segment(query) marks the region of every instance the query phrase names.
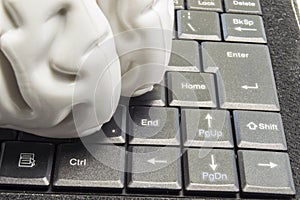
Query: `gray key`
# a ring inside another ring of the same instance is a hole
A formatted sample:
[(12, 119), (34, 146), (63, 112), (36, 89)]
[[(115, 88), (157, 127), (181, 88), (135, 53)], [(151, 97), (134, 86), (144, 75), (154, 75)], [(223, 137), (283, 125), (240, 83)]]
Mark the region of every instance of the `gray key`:
[(259, 0), (225, 0), (224, 3), (226, 8), (226, 12), (239, 13), (256, 14), (262, 14), (261, 8)]
[(222, 0), (187, 0), (187, 8), (190, 10), (199, 10), (210, 11), (223, 12)]
[(263, 45), (247, 44), (214, 43), (209, 42), (202, 43), (203, 65), (205, 72), (216, 73), (219, 93), (220, 103), (221, 108), (228, 109), (266, 110), (274, 111), (278, 111), (280, 110), (270, 57), (268, 47)]
[(185, 157), (184, 164), (184, 175), (186, 186), (186, 191), (198, 191), (237, 192), (239, 191), (239, 189), (235, 159), (235, 155), (233, 150), (204, 149), (188, 149)]
[(199, 73), (175, 72), (169, 72), (167, 75), (168, 79), (169, 105), (171, 106), (194, 107), (216, 107), (216, 96), (215, 89), (214, 78), (212, 74)]
[(128, 154), (129, 161), (128, 166), (129, 171), (128, 178), (128, 188), (135, 189), (151, 189), (180, 190), (182, 186), (181, 175), (180, 152), (179, 148), (168, 147), (164, 148), (160, 147), (130, 147)]
[(169, 65), (167, 68), (168, 71), (185, 71), (196, 72), (200, 72), (200, 61), (199, 46), (197, 42), (193, 41), (173, 40), (172, 47), (172, 51), (170, 60)]
[(174, 2), (174, 7), (176, 10), (180, 9), (184, 9), (185, 8), (184, 5), (184, 0), (173, 0)]
[(287, 146), (280, 113), (253, 112), (249, 111), (234, 111), (234, 119), (236, 132), (236, 136), (238, 147), (243, 148), (267, 149), (276, 150), (287, 150)]
[(197, 11), (186, 11), (180, 10), (182, 11), (177, 11), (178, 34), (178, 38), (182, 39), (208, 40), (219, 41), (221, 40), (221, 33), (219, 17), (218, 13), (213, 12)]
[(130, 99), (130, 105), (134, 105), (153, 106), (160, 106), (162, 107), (166, 105), (166, 91), (165, 84), (163, 83), (154, 85), (153, 90), (141, 96), (135, 97)]
[(204, 147), (216, 147), (233, 148), (232, 128), (231, 125), (230, 115), (228, 111), (218, 110), (208, 110), (184, 109), (181, 116), (182, 122), (183, 138), (184, 146), (189, 147), (187, 146)]
[(80, 138), (82, 142), (87, 143), (97, 143), (106, 144), (110, 143), (119, 144), (123, 144), (125, 143), (126, 129), (126, 114), (127, 108), (123, 105), (119, 105), (111, 120), (102, 126), (101, 130), (89, 136)]
[(287, 153), (272, 152), (256, 151), (248, 151), (238, 151), (239, 166), (240, 170), (241, 186), (243, 192), (252, 193), (280, 194), (289, 195), (295, 195), (295, 189), (293, 181), (290, 163), (289, 158)]
[(179, 114), (177, 108), (166, 108), (144, 107), (132, 107), (130, 110), (130, 114), (133, 121), (129, 121), (129, 126), (130, 144), (158, 145), (179, 145), (180, 143)]
[(267, 43), (267, 40), (263, 22), (262, 17), (258, 16), (250, 15), (226, 14), (222, 14), (221, 19), (222, 17), (223, 30), (225, 41), (243, 42), (260, 43)]
[(88, 151), (85, 147), (78, 144), (65, 144), (59, 146), (58, 151), (55, 170), (54, 181), (54, 187), (65, 188), (63, 187), (90, 188), (109, 188), (122, 189), (124, 186), (124, 182), (125, 150), (123, 147), (110, 145), (94, 145), (92, 144), (88, 145)]

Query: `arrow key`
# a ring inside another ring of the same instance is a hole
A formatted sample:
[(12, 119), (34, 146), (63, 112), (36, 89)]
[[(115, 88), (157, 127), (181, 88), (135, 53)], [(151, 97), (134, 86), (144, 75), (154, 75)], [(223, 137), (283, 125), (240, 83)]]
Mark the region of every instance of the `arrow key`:
[(229, 111), (221, 110), (192, 109), (183, 109), (181, 113), (182, 125), (182, 129), (183, 131), (182, 136), (185, 147), (193, 146), (194, 147), (214, 147), (229, 148), (233, 148), (233, 140), (231, 123)]
[(128, 154), (129, 159), (128, 168), (129, 173), (128, 182), (128, 188), (139, 191), (140, 189), (153, 190), (160, 190), (177, 191), (181, 189), (181, 178), (180, 149), (173, 147), (130, 147)]
[(203, 192), (207, 191), (224, 192), (239, 192), (237, 173), (235, 161), (235, 155), (233, 150), (207, 149), (188, 149), (184, 156), (184, 176), (186, 185), (185, 189), (189, 192)]
[(294, 195), (295, 191), (289, 158), (287, 153), (276, 152), (250, 151), (245, 150), (241, 151), (238, 151), (238, 156), (240, 172), (241, 183), (241, 187), (244, 193), (249, 193), (277, 194), (284, 195)]
[(262, 17), (253, 15), (249, 15), (229, 14), (222, 14), (222, 19), (223, 29), (225, 41), (238, 42), (242, 42), (263, 43), (267, 43), (267, 40), (264, 28)]

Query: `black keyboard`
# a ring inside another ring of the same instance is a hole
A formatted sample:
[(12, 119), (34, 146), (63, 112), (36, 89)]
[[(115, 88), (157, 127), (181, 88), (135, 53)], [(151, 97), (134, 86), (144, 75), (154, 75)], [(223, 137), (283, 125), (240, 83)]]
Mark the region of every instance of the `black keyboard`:
[(290, 163), (285, 131), (282, 120), (264, 23), (262, 16), (262, 9), (259, 0), (174, 0), (176, 21), (174, 30), (172, 54), (168, 70), (162, 83), (155, 86), (153, 91), (136, 98), (122, 98), (114, 117), (101, 130), (90, 136), (79, 139), (66, 139), (62, 140), (43, 138), (13, 130), (1, 129), (0, 138), (2, 142), (0, 174), (0, 186), (2, 193), (15, 192), (50, 194), (88, 194), (101, 195), (176, 197), (260, 198), (294, 198), (296, 193)]

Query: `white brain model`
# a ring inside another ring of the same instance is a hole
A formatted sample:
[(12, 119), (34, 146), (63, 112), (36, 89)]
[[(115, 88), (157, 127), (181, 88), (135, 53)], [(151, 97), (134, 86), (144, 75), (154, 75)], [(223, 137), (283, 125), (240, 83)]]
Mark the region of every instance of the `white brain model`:
[(32, 133), (42, 136), (59, 138), (85, 136), (90, 134), (101, 128), (102, 124), (110, 120), (117, 106), (121, 94), (128, 96), (137, 96), (151, 90), (154, 84), (161, 82), (170, 54), (173, 19), (173, 0), (53, 0), (49, 1), (35, 0), (0, 0), (0, 95), (0, 126)]

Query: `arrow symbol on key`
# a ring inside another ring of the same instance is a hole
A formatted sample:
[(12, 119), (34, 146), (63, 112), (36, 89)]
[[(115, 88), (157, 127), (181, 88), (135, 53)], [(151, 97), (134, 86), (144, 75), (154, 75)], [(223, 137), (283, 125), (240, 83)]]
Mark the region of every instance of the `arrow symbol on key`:
[(240, 32), (245, 31), (253, 31), (253, 32), (257, 31), (257, 29), (245, 28), (240, 27), (236, 27), (235, 30)]
[(255, 86), (251, 86), (245, 85), (241, 87), (246, 90), (251, 89), (258, 89), (259, 87), (258, 88), (258, 83), (256, 83)]
[(214, 155), (211, 155), (211, 164), (209, 164), (213, 171), (215, 171), (217, 167), (217, 163), (216, 165), (215, 162)]
[(208, 127), (211, 128), (211, 122), (213, 118), (212, 117), (209, 113), (208, 113), (205, 119), (208, 120)]
[(265, 167), (270, 167), (271, 169), (277, 167), (278, 165), (272, 162), (271, 162), (267, 164), (259, 163), (258, 166)]
[(165, 160), (157, 160), (154, 158), (150, 159), (146, 162), (148, 162), (154, 165), (159, 164), (163, 164), (168, 162)]

